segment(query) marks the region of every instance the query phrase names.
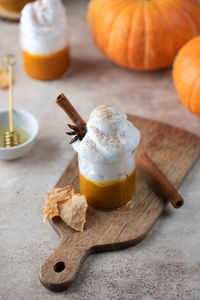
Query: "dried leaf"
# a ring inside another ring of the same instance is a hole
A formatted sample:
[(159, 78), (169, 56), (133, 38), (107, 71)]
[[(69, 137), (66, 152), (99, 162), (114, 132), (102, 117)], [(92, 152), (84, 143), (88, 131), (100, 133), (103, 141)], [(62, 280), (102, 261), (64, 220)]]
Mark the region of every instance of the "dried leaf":
[(82, 231), (86, 220), (86, 216), (87, 204), (86, 199), (84, 195), (76, 194), (74, 194), (69, 200), (64, 203), (59, 205), (59, 211), (61, 219), (69, 226), (73, 228), (74, 230), (83, 232)]
[(45, 199), (45, 204), (43, 213), (44, 215), (43, 223), (50, 219), (56, 216), (60, 216), (65, 223), (72, 228), (77, 231), (82, 231), (86, 220), (86, 216), (87, 204), (85, 196), (75, 192), (72, 186), (68, 184), (68, 186), (61, 188), (55, 188), (51, 190), (48, 194), (48, 198)]
[(45, 199), (45, 203), (44, 210), (43, 212), (44, 216), (43, 222), (45, 222), (50, 219), (51, 219), (55, 216), (59, 216), (58, 204), (63, 203), (71, 198), (75, 192), (71, 185), (61, 188), (55, 188), (48, 193), (48, 198)]
[(59, 216), (58, 204), (56, 203), (52, 203), (52, 204), (47, 201), (46, 200), (48, 199), (45, 199), (46, 203), (44, 207), (43, 213), (44, 215), (43, 222), (44, 224), (47, 220), (51, 219), (56, 216)]

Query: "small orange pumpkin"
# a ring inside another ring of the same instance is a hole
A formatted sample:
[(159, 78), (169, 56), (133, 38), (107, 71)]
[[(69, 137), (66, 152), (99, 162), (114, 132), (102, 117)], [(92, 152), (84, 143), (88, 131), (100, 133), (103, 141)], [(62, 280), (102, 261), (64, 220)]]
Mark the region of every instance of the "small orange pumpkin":
[(91, 0), (88, 11), (88, 21), (93, 33), (94, 39), (97, 45), (101, 51), (118, 65), (137, 70), (151, 70), (160, 69), (171, 65), (178, 51), (186, 42), (200, 33), (200, 6), (197, 0)]
[(200, 117), (200, 35), (190, 41), (181, 49), (176, 58), (173, 68), (173, 78), (176, 89), (182, 102), (189, 110), (195, 114)]

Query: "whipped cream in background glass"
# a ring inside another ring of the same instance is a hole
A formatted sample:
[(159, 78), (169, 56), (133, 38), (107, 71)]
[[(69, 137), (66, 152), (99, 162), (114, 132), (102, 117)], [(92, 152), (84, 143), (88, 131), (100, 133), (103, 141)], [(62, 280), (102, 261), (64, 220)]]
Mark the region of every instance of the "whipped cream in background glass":
[(60, 76), (70, 68), (69, 45), (69, 31), (65, 7), (60, 0), (37, 0), (26, 5), (22, 10), (20, 22), (20, 40), (25, 70), (27, 74), (34, 78), (42, 80), (48, 80), (56, 78)]
[[(75, 142), (73, 146), (78, 153), (79, 170), (80, 174), (95, 186), (102, 187), (107, 187), (117, 183), (125, 181), (135, 171), (135, 157), (134, 152), (139, 144), (140, 138), (140, 132), (127, 118), (126, 114), (120, 109), (116, 107), (108, 105), (101, 105), (93, 110), (87, 123), (87, 132), (83, 140)], [(89, 186), (83, 189), (85, 190), (87, 199), (87, 188), (91, 190)]]
[(40, 0), (27, 4), (23, 9), (21, 14), (20, 25), (20, 39), (22, 48), (30, 53), (37, 54), (47, 54), (61, 50), (69, 45), (69, 32), (67, 20), (66, 11), (61, 1), (59, 0)]

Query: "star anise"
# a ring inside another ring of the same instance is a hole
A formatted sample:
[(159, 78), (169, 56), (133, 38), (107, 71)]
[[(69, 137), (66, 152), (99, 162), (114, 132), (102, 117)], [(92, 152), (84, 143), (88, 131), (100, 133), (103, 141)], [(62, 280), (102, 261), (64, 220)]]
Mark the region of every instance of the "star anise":
[(83, 139), (87, 131), (87, 130), (86, 126), (82, 124), (78, 121), (76, 121), (76, 125), (74, 125), (68, 124), (68, 127), (74, 131), (66, 132), (66, 134), (70, 135), (74, 135), (73, 139), (70, 141), (70, 145), (71, 144), (77, 141), (78, 139), (81, 140)]

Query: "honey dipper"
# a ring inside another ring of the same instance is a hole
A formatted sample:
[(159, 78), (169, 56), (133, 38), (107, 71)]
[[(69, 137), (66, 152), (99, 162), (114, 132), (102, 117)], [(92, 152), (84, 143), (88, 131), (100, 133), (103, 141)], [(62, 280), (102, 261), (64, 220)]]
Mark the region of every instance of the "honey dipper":
[(13, 124), (13, 65), (17, 64), (16, 63), (16, 57), (13, 55), (10, 54), (5, 57), (5, 62), (6, 62), (8, 66), (9, 86), (9, 131), (5, 131), (4, 134), (4, 147), (11, 147), (16, 146), (20, 144), (20, 139), (18, 133), (14, 131)]

